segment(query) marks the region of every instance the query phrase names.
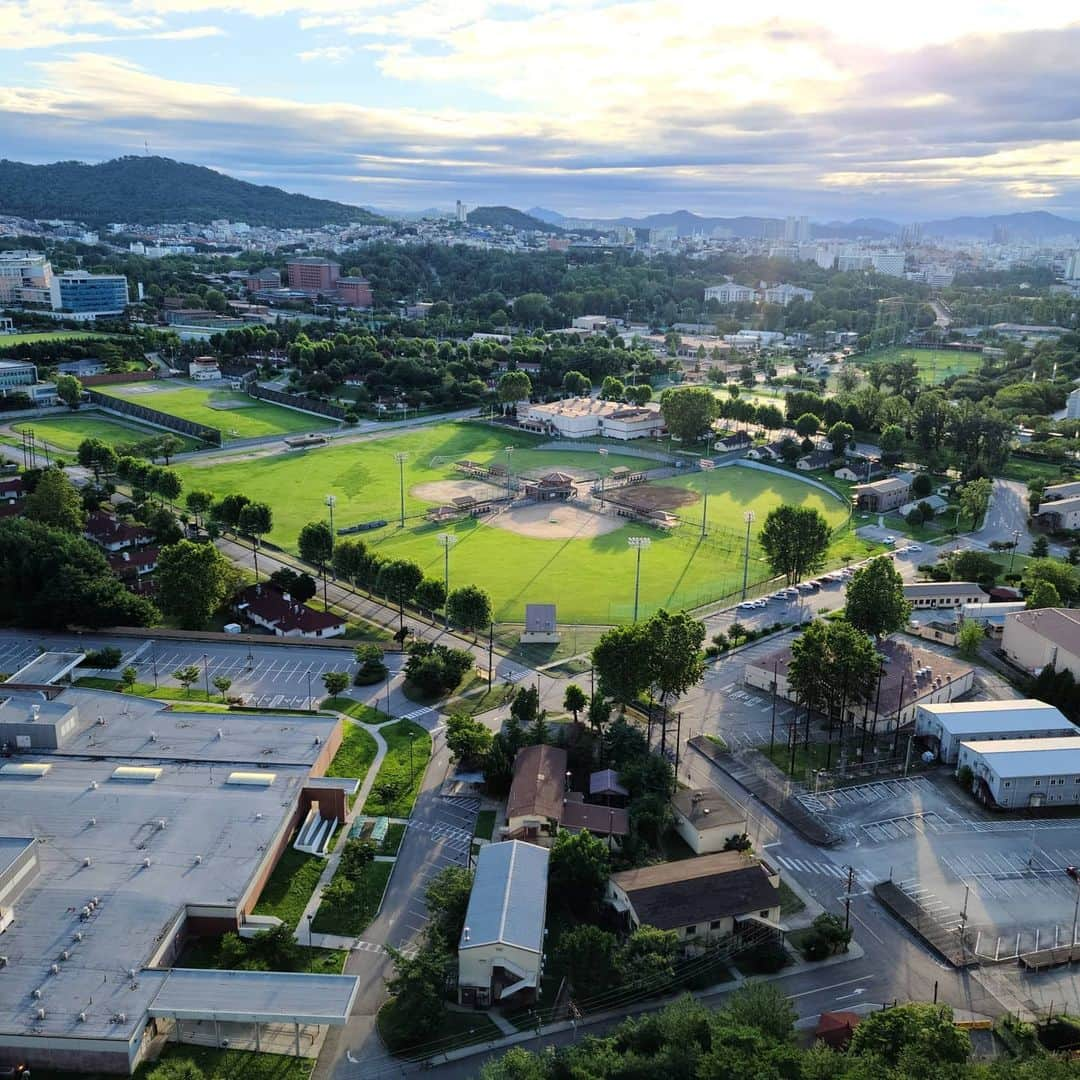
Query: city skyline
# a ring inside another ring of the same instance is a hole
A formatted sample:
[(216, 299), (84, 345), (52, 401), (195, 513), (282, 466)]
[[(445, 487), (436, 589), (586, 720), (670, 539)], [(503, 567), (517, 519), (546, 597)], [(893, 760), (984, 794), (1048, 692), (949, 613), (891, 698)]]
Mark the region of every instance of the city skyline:
[(6, 157), (25, 161), (100, 160), (145, 150), (297, 192), (395, 210), (468, 203), (550, 207), (568, 216), (615, 217), (680, 209), (716, 216), (806, 214), (818, 221), (873, 216), (899, 221), (1039, 209), (1080, 217), (1079, 76), (1074, 70), (1080, 27), (1069, 4), (956, 3), (941, 11), (920, 0), (898, 12), (871, 12), (828, 3), (810, 20), (793, 4), (773, 4), (765, 14), (654, 0), (602, 3), (364, 3), (346, 10), (321, 0), (96, 2), (75, 6), (0, 0), (8, 33), (0, 46), (0, 133)]

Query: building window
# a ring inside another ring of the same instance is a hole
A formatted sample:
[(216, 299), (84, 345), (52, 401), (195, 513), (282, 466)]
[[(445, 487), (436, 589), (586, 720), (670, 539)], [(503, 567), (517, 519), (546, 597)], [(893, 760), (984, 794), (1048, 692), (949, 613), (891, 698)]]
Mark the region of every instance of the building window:
[(1041, 780), (1037, 779), (1034, 782), (1034, 786), (1039, 787), (1037, 786), (1041, 786)]
[(722, 921), (718, 920), (710, 922), (710, 930), (716, 931), (721, 929), (722, 925)]
[(1003, 785), (1005, 788), (1009, 788), (1011, 785), (1011, 781), (1005, 781)]

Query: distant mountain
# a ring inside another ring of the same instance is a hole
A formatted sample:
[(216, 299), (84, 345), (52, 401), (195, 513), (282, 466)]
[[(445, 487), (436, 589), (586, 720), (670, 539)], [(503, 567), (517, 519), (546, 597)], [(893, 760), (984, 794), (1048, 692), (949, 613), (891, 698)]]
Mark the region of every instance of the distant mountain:
[(30, 218), (71, 219), (98, 226), (111, 222), (129, 222), (147, 225), (188, 221), (202, 223), (222, 218), (260, 226), (283, 227), (315, 227), (325, 224), (364, 223), (378, 220), (363, 208), (286, 192), (278, 188), (244, 182), (204, 167), (182, 163), (164, 157), (128, 156), (93, 165), (70, 161), (38, 166), (0, 159), (0, 213)]
[(1047, 211), (1033, 211), (979, 217), (967, 216), (923, 223), (923, 235), (934, 236), (960, 237), (991, 240), (996, 227), (1005, 227), (1009, 240), (1030, 240), (1070, 235), (1080, 237), (1080, 222), (1061, 217)]
[(468, 213), (468, 222), (474, 225), (492, 227), (510, 226), (515, 229), (523, 231), (532, 230), (558, 234), (564, 230), (552, 224), (508, 206), (492, 206), (490, 207), (478, 207)]
[(864, 218), (846, 222), (834, 221), (821, 224), (811, 224), (812, 233), (816, 236), (834, 238), (877, 237), (882, 238), (897, 235), (903, 230), (901, 225), (886, 219)]
[(533, 207), (525, 212), (527, 215), (552, 225), (560, 225), (567, 220), (566, 216), (556, 211), (540, 207)]

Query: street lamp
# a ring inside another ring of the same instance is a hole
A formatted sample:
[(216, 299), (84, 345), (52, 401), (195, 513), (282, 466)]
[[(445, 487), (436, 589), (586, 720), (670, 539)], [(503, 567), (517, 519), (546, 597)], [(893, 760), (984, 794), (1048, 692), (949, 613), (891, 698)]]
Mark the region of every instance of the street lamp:
[(637, 551), (634, 599), (634, 611), (633, 620), (635, 624), (638, 620), (640, 584), (641, 552), (650, 546), (651, 540), (647, 537), (633, 536), (628, 539), (628, 546)]
[(399, 452), (395, 454), (395, 460), (399, 466), (400, 511), (400, 527), (404, 529), (405, 519), (404, 496), (404, 465), (408, 455), (404, 452)]
[(329, 521), (331, 537), (331, 552), (333, 549), (335, 535), (334, 528), (334, 509), (336, 505), (336, 496), (328, 493), (325, 497), (324, 502), (329, 511)]
[(307, 682), (307, 711), (312, 711), (311, 675), (310, 670), (305, 673)]
[(1009, 573), (1011, 575), (1018, 545), (1021, 534), (1019, 530), (1013, 532), (1013, 544), (1012, 551), (1010, 556)]
[(748, 579), (748, 567), (750, 536), (751, 526), (755, 520), (755, 514), (753, 510), (747, 510), (744, 514), (744, 520), (746, 524), (746, 532), (744, 554), (744, 569), (742, 593), (742, 600), (746, 599)]
[(206, 653), (202, 655), (204, 671), (204, 681), (206, 696), (206, 700), (210, 701), (209, 681), (208, 674), (208, 657)]
[[(448, 600), (449, 592), (449, 553), (450, 549), (457, 541), (456, 535), (448, 533), (440, 533), (437, 536), (438, 543), (444, 548), (444, 590)], [(448, 631), (448, 604), (444, 600), (444, 628)]]

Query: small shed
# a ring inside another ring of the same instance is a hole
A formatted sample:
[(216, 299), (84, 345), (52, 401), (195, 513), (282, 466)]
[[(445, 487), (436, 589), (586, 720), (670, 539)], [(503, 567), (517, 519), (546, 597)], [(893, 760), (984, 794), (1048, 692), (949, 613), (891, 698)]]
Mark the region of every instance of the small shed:
[(554, 643), (561, 640), (561, 636), (557, 628), (556, 604), (539, 604), (531, 603), (526, 605), (525, 622), (525, 629), (520, 638), (521, 642), (530, 643)]

